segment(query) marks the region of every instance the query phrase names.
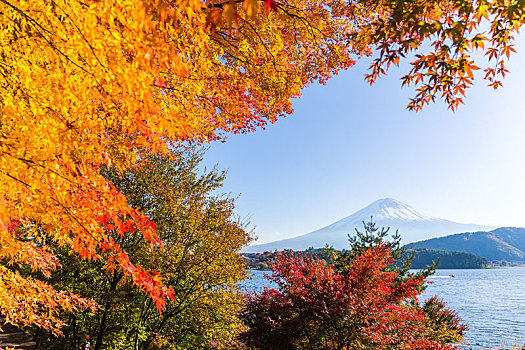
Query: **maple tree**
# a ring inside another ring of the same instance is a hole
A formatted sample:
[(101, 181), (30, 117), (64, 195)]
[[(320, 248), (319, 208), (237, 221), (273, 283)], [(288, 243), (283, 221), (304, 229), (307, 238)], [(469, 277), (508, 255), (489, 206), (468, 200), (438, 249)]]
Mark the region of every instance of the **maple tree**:
[[(151, 246), (162, 245), (151, 221), (143, 212), (130, 206), (124, 194), (100, 174), (103, 167), (115, 168), (119, 173), (132, 166), (141, 169), (141, 159), (152, 153), (168, 154), (169, 146), (177, 147), (186, 142), (206, 142), (223, 138), (225, 134), (251, 131), (292, 112), (291, 100), (300, 96), (302, 88), (316, 81), (323, 83), (339, 70), (348, 68), (362, 55), (376, 55), (368, 78), (370, 82), (429, 40), (431, 47), (428, 54), (418, 54), (403, 84), (418, 84), (417, 94), (408, 107), (416, 110), (441, 95), (452, 109), (457, 107), (477, 68), (470, 55), (477, 48), (484, 49), (490, 59), (485, 76), (495, 88), (501, 84), (498, 77), (506, 74), (504, 61), (514, 49), (512, 42), (523, 21), (523, 4), (518, 1), (379, 1), (303, 0), (280, 1), (120, 0), (99, 1), (59, 0), (0, 0), (0, 259), (14, 268), (2, 269), (2, 280), (17, 282), (0, 284), (0, 295), (11, 295), (17, 288), (34, 291), (33, 282), (18, 275), (15, 267), (29, 266), (46, 274), (60, 266), (49, 247), (50, 241), (62, 245), (86, 259), (103, 260), (110, 271), (115, 268), (129, 275), (135, 285), (148, 293), (161, 311), (174, 293), (163, 284), (161, 277), (133, 262), (107, 229), (123, 237), (138, 231)], [(42, 326), (57, 330), (59, 323), (42, 313), (43, 319), (34, 318), (39, 312), (28, 294), (17, 302), (26, 306), (22, 312), (0, 298), (0, 310), (8, 322), (36, 322)], [(42, 301), (56, 292), (44, 287), (38, 294)], [(20, 223), (21, 230), (8, 230), (13, 219)]]
[(463, 326), (458, 326), (457, 316), (443, 308), (443, 304), (433, 304), (429, 307), (437, 314), (450, 316), (450, 323), (443, 327), (443, 322), (434, 322), (415, 302), (424, 282), (424, 277), (396, 282), (399, 273), (386, 270), (392, 261), (389, 248), (381, 244), (364, 251), (352, 261), (345, 275), (335, 272), (332, 266), (317, 258), (285, 254), (274, 263), (269, 279), (278, 289), (265, 288), (263, 292), (249, 298), (241, 316), (249, 328), (242, 336), (247, 345), (262, 349), (454, 349), (449, 341), (461, 341)]
[[(414, 252), (408, 254), (405, 246), (401, 246), (401, 237), (398, 231), (388, 237), (390, 228), (378, 228), (371, 217), (369, 222), (363, 222), (363, 231), (356, 229), (354, 235), (348, 234), (349, 250), (336, 251), (328, 247), (324, 249), (323, 254), (324, 259), (329, 262), (337, 273), (347, 276), (352, 266), (351, 262), (367, 250), (383, 247), (389, 251), (391, 262), (383, 268), (383, 271), (393, 272), (396, 276), (392, 285), (393, 289), (402, 283), (424, 279), (434, 274), (440, 263), (439, 258), (430, 265), (423, 269), (415, 272), (410, 270), (415, 256)], [(434, 296), (424, 301), (421, 306), (415, 302), (411, 305), (425, 314), (426, 326), (431, 328), (435, 331), (428, 339), (446, 343), (461, 343), (463, 335), (468, 328), (465, 324), (461, 324), (460, 320), (456, 312), (447, 308), (443, 301)], [(416, 287), (419, 293), (426, 289), (427, 284), (422, 284)]]
[(245, 225), (233, 214), (234, 200), (219, 191), (226, 174), (216, 168), (206, 171), (201, 169), (202, 151), (191, 150), (187, 151), (177, 150), (172, 152), (177, 162), (166, 156), (151, 156), (146, 159), (149, 167), (139, 170), (129, 169), (120, 176), (114, 169), (103, 173), (126, 197), (131, 206), (140, 209), (156, 222), (156, 231), (163, 245), (151, 251), (139, 233), (121, 237), (114, 231), (108, 232), (129, 255), (132, 260), (149, 270), (156, 270), (163, 276), (165, 285), (171, 289), (175, 299), (167, 303), (161, 315), (148, 295), (126, 282), (126, 276), (116, 268), (107, 274), (102, 261), (86, 261), (68, 253), (68, 248), (55, 246), (54, 251), (64, 266), (52, 275), (48, 282), (55, 288), (90, 297), (102, 306), (99, 310), (78, 311), (64, 315), (63, 337), (53, 337), (39, 330), (34, 331), (41, 347), (56, 349), (83, 349), (84, 340), (89, 337), (93, 349), (229, 348), (236, 335), (243, 327), (237, 315), (242, 305), (242, 296), (236, 283), (247, 276), (245, 261), (237, 252), (252, 239)]

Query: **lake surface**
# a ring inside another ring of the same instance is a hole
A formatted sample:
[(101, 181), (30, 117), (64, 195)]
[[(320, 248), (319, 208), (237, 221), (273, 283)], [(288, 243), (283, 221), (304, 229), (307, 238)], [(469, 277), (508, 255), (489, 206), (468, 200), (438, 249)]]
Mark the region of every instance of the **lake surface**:
[[(437, 270), (436, 274), (428, 278), (431, 283), (420, 300), (427, 299), (431, 296), (436, 295), (445, 301), (450, 308), (456, 311), (462, 320), (470, 326), (466, 334), (467, 344), (464, 349), (478, 349), (506, 345), (525, 344), (525, 267), (511, 267), (498, 269), (460, 270)], [(252, 280), (245, 281), (242, 285), (251, 291), (262, 291), (265, 286), (269, 286), (268, 281), (263, 277), (264, 271), (251, 271)]]

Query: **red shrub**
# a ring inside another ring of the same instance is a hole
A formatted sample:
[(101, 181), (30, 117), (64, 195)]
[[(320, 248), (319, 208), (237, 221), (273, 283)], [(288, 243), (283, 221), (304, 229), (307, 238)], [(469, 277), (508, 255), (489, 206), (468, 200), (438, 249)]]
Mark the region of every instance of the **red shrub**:
[(440, 338), (436, 333), (440, 330), (432, 326), (427, 315), (415, 302), (424, 282), (423, 278), (394, 283), (398, 273), (386, 270), (392, 261), (389, 249), (383, 245), (365, 251), (351, 262), (348, 275), (337, 274), (331, 266), (318, 259), (300, 255), (285, 254), (272, 265), (272, 276), (266, 276), (277, 285), (277, 289), (266, 288), (262, 293), (249, 296), (241, 317), (249, 328), (241, 337), (247, 345), (263, 349), (443, 349), (452, 349), (452, 346), (435, 340)]

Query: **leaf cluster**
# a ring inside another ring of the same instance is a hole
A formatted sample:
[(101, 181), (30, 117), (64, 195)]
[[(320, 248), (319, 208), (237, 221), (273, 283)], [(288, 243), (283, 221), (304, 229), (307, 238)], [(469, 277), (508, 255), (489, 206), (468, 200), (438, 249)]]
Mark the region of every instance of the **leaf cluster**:
[[(363, 250), (352, 260), (344, 275), (339, 273), (332, 266), (317, 258), (287, 254), (275, 262), (269, 280), (277, 285), (277, 289), (266, 288), (263, 292), (249, 297), (241, 317), (249, 328), (241, 337), (249, 347), (264, 349), (453, 349), (447, 341), (461, 339), (462, 335), (454, 326), (441, 328), (442, 320), (432, 324), (431, 318), (414, 302), (420, 293), (424, 278), (400, 281), (398, 272), (388, 271), (387, 267), (393, 262), (389, 248), (380, 244)], [(452, 314), (447, 314), (444, 309), (437, 307), (435, 315), (452, 316), (451, 323), (457, 320)], [(449, 337), (440, 333), (447, 330)]]
[(57, 349), (81, 349), (88, 336), (94, 349), (132, 349), (215, 348), (227, 348), (242, 327), (236, 315), (242, 304), (237, 282), (247, 277), (245, 261), (237, 252), (252, 239), (245, 225), (233, 214), (234, 200), (219, 191), (226, 173), (215, 168), (208, 171), (199, 168), (203, 152), (191, 149), (173, 151), (172, 157), (152, 156), (141, 160), (147, 167), (129, 169), (121, 174), (107, 168), (103, 175), (112, 181), (118, 190), (125, 194), (130, 205), (146, 213), (156, 224), (156, 231), (162, 246), (150, 246), (138, 230), (122, 236), (109, 223), (105, 227), (107, 234), (126, 251), (131, 259), (150, 271), (169, 289), (174, 298), (166, 304), (162, 313), (158, 313), (156, 304), (145, 288), (138, 288), (129, 283), (132, 277), (113, 266), (107, 266), (109, 258), (96, 261), (83, 260), (76, 254), (71, 255), (66, 247), (53, 247), (64, 267), (52, 274), (49, 284), (58, 289), (71, 290), (80, 295), (89, 296), (102, 307), (97, 311), (63, 314), (65, 338), (56, 338), (42, 331), (36, 332), (42, 346)]
[[(407, 108), (416, 110), (440, 97), (453, 109), (458, 107), (480, 64), (474, 64), (473, 51), (483, 49), (488, 60), (484, 78), (496, 89), (507, 72), (505, 64), (514, 50), (514, 39), (525, 19), (525, 6), (522, 1), (408, 0), (292, 0), (288, 1), (224, 0), (107, 0), (0, 0), (0, 258), (11, 266), (35, 268), (47, 274), (57, 268), (48, 246), (52, 241), (89, 260), (103, 260), (109, 274), (115, 269), (130, 276), (134, 284), (147, 291), (161, 310), (173, 296), (157, 275), (134, 262), (114, 237), (107, 233), (108, 226), (119, 238), (139, 231), (149, 245), (160, 245), (161, 241), (147, 215), (128, 203), (125, 194), (101, 174), (103, 167), (121, 173), (151, 155), (169, 155), (171, 147), (182, 147), (188, 142), (201, 143), (223, 139), (227, 134), (253, 131), (292, 113), (292, 99), (300, 97), (302, 89), (315, 82), (323, 83), (364, 56), (374, 56), (367, 80), (372, 83), (393, 65), (414, 54), (410, 70), (403, 78), (402, 85), (416, 84), (416, 94)], [(23, 318), (0, 299), (0, 306), (13, 322), (30, 319), (37, 310), (32, 310)], [(27, 234), (15, 236), (7, 229), (12, 220), (21, 221)]]
[[(363, 222), (363, 231), (359, 231), (356, 227), (354, 235), (348, 234), (350, 249), (340, 251), (336, 251), (330, 247), (323, 248), (324, 259), (333, 265), (336, 271), (344, 275), (348, 273), (352, 261), (368, 249), (373, 249), (382, 246), (389, 250), (392, 259), (392, 263), (386, 267), (386, 271), (391, 271), (396, 273), (396, 283), (413, 279), (417, 280), (422, 278), (426, 278), (434, 273), (439, 264), (439, 258), (430, 265), (425, 268), (414, 273), (409, 271), (412, 267), (412, 262), (415, 256), (413, 251), (408, 253), (406, 248), (401, 245), (401, 237), (397, 231), (389, 238), (389, 228), (378, 228), (371, 217), (369, 222)], [(425, 286), (421, 286), (423, 291)]]

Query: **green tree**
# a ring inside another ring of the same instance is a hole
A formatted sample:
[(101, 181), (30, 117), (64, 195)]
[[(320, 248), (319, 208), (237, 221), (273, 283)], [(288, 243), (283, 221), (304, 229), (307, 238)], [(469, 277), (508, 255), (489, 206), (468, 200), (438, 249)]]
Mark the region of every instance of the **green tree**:
[(336, 271), (346, 276), (352, 260), (359, 256), (365, 251), (370, 248), (375, 248), (381, 245), (387, 248), (390, 252), (392, 263), (385, 270), (397, 273), (396, 282), (406, 281), (410, 279), (416, 279), (425, 278), (433, 274), (439, 265), (439, 259), (432, 264), (421, 270), (415, 273), (408, 271), (411, 269), (414, 256), (413, 252), (407, 254), (405, 247), (401, 245), (401, 237), (397, 231), (388, 239), (390, 228), (384, 228), (379, 229), (373, 221), (371, 217), (369, 222), (363, 222), (364, 231), (360, 231), (356, 228), (356, 236), (348, 235), (350, 249), (347, 250), (337, 251), (330, 247), (324, 248), (324, 258), (329, 262), (333, 264)]
[[(336, 251), (329, 247), (324, 249), (325, 260), (332, 264), (336, 272), (346, 276), (351, 270), (353, 261), (369, 249), (386, 248), (390, 255), (390, 263), (384, 266), (384, 272), (392, 272), (396, 276), (391, 288), (394, 289), (405, 283), (420, 281), (435, 273), (440, 261), (439, 257), (429, 265), (416, 272), (411, 272), (412, 262), (415, 257), (414, 251), (408, 252), (405, 247), (401, 245), (401, 238), (397, 230), (389, 239), (389, 228), (378, 228), (371, 217), (369, 222), (363, 222), (364, 231), (360, 231), (356, 228), (356, 236), (348, 235), (350, 250)], [(424, 320), (427, 328), (433, 330), (433, 334), (427, 338), (430, 340), (445, 343), (452, 343), (462, 341), (464, 333), (468, 327), (462, 323), (457, 314), (452, 310), (446, 308), (446, 304), (435, 296), (419, 304), (414, 300), (410, 301), (412, 307), (423, 312), (426, 316)], [(414, 286), (420, 294), (426, 287), (425, 283)]]
[(81, 295), (88, 295), (103, 307), (96, 313), (81, 312), (69, 315), (63, 338), (48, 338), (43, 344), (54, 349), (79, 349), (88, 338), (94, 349), (161, 349), (184, 348), (229, 348), (242, 327), (237, 315), (241, 305), (241, 296), (237, 282), (246, 277), (245, 261), (237, 252), (250, 242), (251, 236), (246, 227), (233, 213), (235, 200), (218, 192), (225, 178), (226, 173), (215, 168), (209, 171), (198, 169), (204, 153), (195, 150), (183, 151), (173, 151), (172, 157), (153, 156), (140, 161), (146, 164), (140, 171), (131, 169), (119, 174), (115, 169), (104, 173), (126, 197), (131, 206), (144, 212), (155, 224), (162, 246), (151, 247), (146, 244), (140, 232), (131, 230), (124, 236), (112, 231), (111, 223), (104, 224), (109, 235), (140, 265), (162, 276), (162, 282), (173, 290), (174, 300), (166, 304), (165, 310), (159, 314), (155, 303), (147, 293), (126, 282), (130, 277), (123, 271), (100, 261), (81, 260), (77, 255), (69, 255), (65, 247), (55, 247), (63, 267), (53, 275), (50, 282), (55, 288), (70, 290)]

